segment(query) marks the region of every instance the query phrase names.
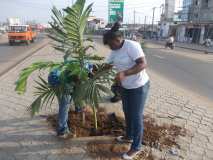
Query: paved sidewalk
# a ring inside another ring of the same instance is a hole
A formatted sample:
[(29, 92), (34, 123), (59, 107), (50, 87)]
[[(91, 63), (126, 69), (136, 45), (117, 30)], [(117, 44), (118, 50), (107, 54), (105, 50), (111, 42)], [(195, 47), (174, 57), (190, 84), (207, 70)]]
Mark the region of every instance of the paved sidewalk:
[[(213, 51), (213, 47), (206, 47), (198, 44), (184, 43), (179, 42), (175, 42), (175, 46), (181, 48), (193, 50), (202, 52), (207, 53), (211, 53), (212, 55)], [(146, 40), (144, 41), (151, 42), (152, 42), (160, 44), (165, 45), (166, 41), (165, 43), (165, 40)]]
[[(47, 124), (44, 116), (38, 116), (32, 120), (26, 111), (26, 107), (32, 102), (33, 98), (32, 90), (33, 86), (32, 80), (36, 78), (36, 73), (30, 80), (29, 87), (27, 93), (23, 96), (17, 95), (14, 91), (14, 83), (21, 69), (35, 61), (42, 60), (59, 60), (62, 56), (58, 54), (49, 46), (47, 46), (22, 62), (5, 74), (0, 77), (0, 104), (1, 108), (0, 117), (0, 160), (71, 160), (88, 160), (92, 159), (87, 152), (85, 143), (89, 141), (89, 139), (78, 139), (63, 141), (56, 138), (55, 133)], [(148, 70), (151, 77), (151, 90), (149, 100), (145, 113), (156, 119), (160, 123), (173, 123), (185, 127), (190, 130), (190, 134), (186, 137), (180, 137), (178, 141), (181, 147), (178, 156), (173, 156), (167, 153), (157, 153), (158, 159), (163, 158), (167, 160), (177, 160), (181, 159), (190, 160), (213, 160), (213, 113), (212, 102), (207, 101), (204, 97), (200, 97), (178, 86), (150, 70)], [(113, 104), (107, 103), (102, 105), (107, 107), (109, 111), (114, 111), (122, 113), (120, 103)], [(42, 112), (42, 115), (56, 112), (56, 103), (51, 111), (47, 110)], [(105, 54), (108, 50), (97, 44), (97, 50)]]

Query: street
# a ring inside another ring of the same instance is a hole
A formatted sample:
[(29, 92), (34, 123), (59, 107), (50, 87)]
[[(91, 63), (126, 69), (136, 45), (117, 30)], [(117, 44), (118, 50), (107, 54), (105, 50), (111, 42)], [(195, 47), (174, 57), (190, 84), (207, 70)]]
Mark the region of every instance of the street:
[[(213, 102), (213, 70), (211, 69), (213, 65), (213, 54), (206, 55), (200, 52), (178, 48), (174, 50), (165, 49), (161, 44), (148, 43), (146, 50), (146, 54), (149, 64), (149, 68), (155, 71), (161, 75), (173, 81), (179, 85), (192, 91), (195, 93), (207, 98)], [(26, 52), (42, 44), (44, 39), (45, 35), (40, 34), (37, 39), (36, 42), (27, 46), (24, 44), (18, 44), (14, 46), (9, 46), (6, 35), (0, 37), (0, 73), (2, 73), (15, 63), (21, 60), (19, 59), (30, 53)]]
[(213, 69), (212, 71), (213, 63), (213, 55), (206, 55), (202, 53), (190, 50), (183, 49), (177, 48), (174, 50), (165, 49), (164, 46), (155, 44), (149, 44), (147, 50), (146, 48), (146, 53), (149, 65), (149, 68), (157, 72), (161, 75), (171, 80), (181, 86), (190, 90), (195, 93), (208, 98), (213, 101)]
[(7, 34), (4, 35), (0, 36), (0, 74), (4, 73), (4, 72), (16, 63), (17, 63), (22, 59), (29, 54), (31, 54), (28, 52), (33, 52), (34, 48), (38, 47), (42, 44), (45, 37), (45, 35), (43, 34), (39, 34), (35, 42), (30, 44), (28, 47), (25, 43), (16, 44), (13, 46), (9, 46), (7, 35)]

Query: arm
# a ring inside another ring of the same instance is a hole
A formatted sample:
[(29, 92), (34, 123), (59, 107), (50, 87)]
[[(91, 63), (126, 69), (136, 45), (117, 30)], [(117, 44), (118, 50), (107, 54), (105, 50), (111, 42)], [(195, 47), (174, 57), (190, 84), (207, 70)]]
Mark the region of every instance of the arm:
[(138, 58), (135, 62), (136, 62), (136, 65), (135, 65), (131, 68), (125, 71), (124, 72), (125, 77), (126, 76), (130, 76), (138, 73), (145, 69), (147, 66), (146, 60), (145, 57), (140, 57), (142, 58)]
[(138, 73), (145, 69), (147, 65), (144, 52), (143, 51), (140, 44), (138, 43), (131, 43), (129, 46), (128, 51), (127, 49), (127, 53), (130, 59), (136, 63), (133, 67), (124, 71), (118, 73), (116, 77), (117, 82), (118, 81), (121, 81), (125, 79), (127, 77)]
[(147, 63), (145, 57), (140, 57), (142, 58), (139, 58), (135, 60), (136, 64), (137, 65), (135, 65), (131, 68), (122, 72), (120, 72), (117, 74), (115, 79), (120, 82), (120, 81), (124, 80), (127, 76), (130, 76), (138, 73), (145, 69), (147, 67)]

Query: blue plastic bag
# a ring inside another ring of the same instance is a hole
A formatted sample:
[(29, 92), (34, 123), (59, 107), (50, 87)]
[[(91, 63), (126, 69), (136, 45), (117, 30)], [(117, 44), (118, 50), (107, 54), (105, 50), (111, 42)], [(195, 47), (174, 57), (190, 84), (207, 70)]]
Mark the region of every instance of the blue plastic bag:
[(48, 76), (48, 82), (52, 87), (56, 87), (60, 85), (61, 84), (60, 80), (60, 76), (61, 74), (60, 70), (56, 69), (55, 69), (51, 71)]

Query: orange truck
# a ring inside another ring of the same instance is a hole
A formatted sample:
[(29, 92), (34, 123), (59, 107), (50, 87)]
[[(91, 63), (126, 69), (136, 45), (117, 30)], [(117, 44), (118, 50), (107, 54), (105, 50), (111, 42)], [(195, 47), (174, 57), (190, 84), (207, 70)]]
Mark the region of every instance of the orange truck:
[(8, 32), (8, 36), (9, 44), (12, 45), (17, 42), (23, 42), (27, 44), (28, 46), (31, 42), (32, 44), (36, 38), (37, 35), (36, 32), (33, 31), (31, 26), (27, 25), (13, 25), (9, 26)]

